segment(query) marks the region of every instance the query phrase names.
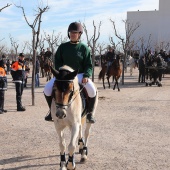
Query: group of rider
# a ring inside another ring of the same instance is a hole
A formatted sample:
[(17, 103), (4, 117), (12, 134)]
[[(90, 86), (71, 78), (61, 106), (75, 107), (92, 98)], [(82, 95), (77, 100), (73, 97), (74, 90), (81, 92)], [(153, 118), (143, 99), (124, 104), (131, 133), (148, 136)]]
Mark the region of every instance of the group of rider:
[[(159, 86), (162, 86), (161, 82), (162, 80), (162, 76), (164, 67), (163, 66), (163, 62), (167, 62), (169, 61), (169, 57), (167, 53), (166, 55), (166, 51), (161, 49), (159, 53), (155, 51), (156, 52), (152, 53), (151, 50), (146, 50), (145, 54), (142, 56), (140, 58), (138, 62), (139, 75), (138, 82), (144, 82), (148, 83), (146, 84), (152, 83), (154, 84), (156, 80)], [(158, 80), (155, 79), (158, 78)], [(145, 80), (146, 77), (146, 81)]]

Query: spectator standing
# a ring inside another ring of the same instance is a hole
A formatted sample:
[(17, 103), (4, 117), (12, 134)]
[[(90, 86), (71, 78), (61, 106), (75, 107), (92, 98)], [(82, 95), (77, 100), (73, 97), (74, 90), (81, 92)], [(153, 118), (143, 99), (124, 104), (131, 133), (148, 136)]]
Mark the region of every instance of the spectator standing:
[(141, 83), (139, 82), (144, 83), (145, 81), (145, 65), (144, 56), (141, 56), (139, 60), (139, 64), (138, 62), (139, 66), (138, 68), (139, 70), (139, 75), (138, 82)]
[(4, 63), (3, 59), (1, 60), (0, 61), (0, 114), (4, 114), (3, 113), (8, 111), (6, 110), (4, 110), (4, 103), (5, 97), (4, 99), (5, 94), (5, 90), (7, 90), (7, 80), (6, 73), (4, 65)]
[(8, 59), (6, 63), (7, 69), (7, 74), (11, 73), (10, 72), (10, 68), (11, 64), (10, 65), (10, 60)]
[(24, 54), (22, 53), (20, 53), (18, 59), (18, 61), (14, 62), (11, 67), (11, 73), (13, 80), (14, 84), (15, 82), (16, 95), (17, 107), (17, 111), (24, 111), (26, 110), (24, 106), (22, 106), (22, 102), (21, 102), (23, 91), (24, 85), (25, 73), (25, 69)]
[(30, 72), (29, 63), (27, 62), (25, 62), (25, 74), (24, 87), (27, 87), (27, 80)]

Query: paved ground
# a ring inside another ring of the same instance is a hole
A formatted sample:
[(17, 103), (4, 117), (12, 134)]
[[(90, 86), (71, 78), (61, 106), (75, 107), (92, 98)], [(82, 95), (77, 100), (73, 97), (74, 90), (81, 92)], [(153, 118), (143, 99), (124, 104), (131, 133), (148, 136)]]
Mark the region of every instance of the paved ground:
[[(95, 82), (99, 91), (99, 103), (96, 114), (97, 123), (92, 128), (92, 129), (89, 141), (89, 152), (87, 164), (80, 164), (79, 161), (80, 157), (77, 153), (75, 157), (77, 165), (77, 169), (92, 170), (170, 170), (170, 94), (170, 75), (166, 75), (162, 82), (163, 87), (145, 87), (145, 84), (137, 83), (138, 70), (135, 70), (135, 74), (129, 77), (129, 69), (125, 76), (125, 85), (120, 85), (120, 92), (109, 89), (104, 90), (102, 86), (102, 82), (98, 82), (97, 77), (100, 68), (96, 67), (95, 72)], [(0, 115), (0, 170), (54, 170), (59, 169), (59, 153), (58, 138), (55, 131), (53, 123), (51, 123), (44, 121), (44, 117), (48, 109), (43, 96), (43, 88), (45, 83), (45, 79), (41, 77), (41, 87), (35, 89), (36, 100), (35, 101), (36, 105), (32, 107), (30, 83), (30, 77), (28, 81), (28, 88), (24, 90), (23, 101), (27, 108), (26, 112), (16, 112), (16, 106), (14, 84), (11, 83), (11, 78), (9, 75), (9, 87), (5, 97), (5, 107), (8, 111), (7, 113)], [(66, 129), (66, 140), (68, 145), (69, 135), (69, 131)]]

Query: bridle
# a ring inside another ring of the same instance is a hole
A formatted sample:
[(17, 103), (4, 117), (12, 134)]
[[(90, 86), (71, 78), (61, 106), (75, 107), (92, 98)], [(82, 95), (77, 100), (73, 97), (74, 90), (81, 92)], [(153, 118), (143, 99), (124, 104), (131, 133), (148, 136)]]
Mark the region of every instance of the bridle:
[(70, 89), (69, 99), (67, 104), (64, 104), (56, 102), (56, 99), (54, 93), (55, 90), (53, 86), (53, 89), (52, 96), (55, 102), (57, 110), (58, 109), (60, 108), (61, 109), (65, 109), (65, 110), (69, 108), (71, 105), (73, 101), (74, 101), (84, 88), (84, 86), (81, 87), (83, 88), (79, 89), (81, 90), (77, 89), (75, 91), (74, 86), (73, 80), (60, 80), (56, 79), (55, 82), (69, 82), (73, 83), (73, 87), (71, 91)]

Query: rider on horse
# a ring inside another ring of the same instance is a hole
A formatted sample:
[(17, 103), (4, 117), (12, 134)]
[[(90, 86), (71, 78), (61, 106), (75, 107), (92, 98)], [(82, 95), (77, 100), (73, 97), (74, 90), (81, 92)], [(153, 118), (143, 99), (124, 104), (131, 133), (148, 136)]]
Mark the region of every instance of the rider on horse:
[(106, 76), (108, 74), (109, 68), (110, 67), (112, 63), (115, 58), (115, 56), (114, 49), (110, 46), (109, 45), (109, 50), (106, 55), (105, 59), (107, 63), (107, 71)]
[[(68, 36), (70, 40), (69, 42), (63, 43), (59, 46), (55, 55), (55, 69), (57, 70), (64, 65), (67, 65), (76, 70), (78, 69), (78, 78), (79, 84), (83, 85), (87, 92), (89, 98), (88, 99), (89, 103), (88, 108), (87, 119), (87, 123), (95, 123), (95, 120), (93, 116), (93, 112), (96, 99), (96, 89), (93, 83), (89, 77), (92, 75), (92, 69), (93, 71), (92, 65), (92, 61), (90, 51), (88, 47), (80, 41), (81, 36), (83, 32), (83, 28), (81, 24), (77, 22), (74, 22), (69, 25), (68, 30)], [(52, 99), (51, 95), (52, 93), (52, 89), (55, 79), (56, 78), (52, 78), (46, 85), (44, 89), (45, 98), (46, 98), (49, 108), (51, 108)], [(51, 113), (51, 109), (48, 114), (45, 118), (45, 120), (50, 121), (52, 120)]]
[(52, 60), (51, 57), (52, 53), (48, 47), (47, 50), (44, 55), (45, 62), (47, 58), (51, 60)]

